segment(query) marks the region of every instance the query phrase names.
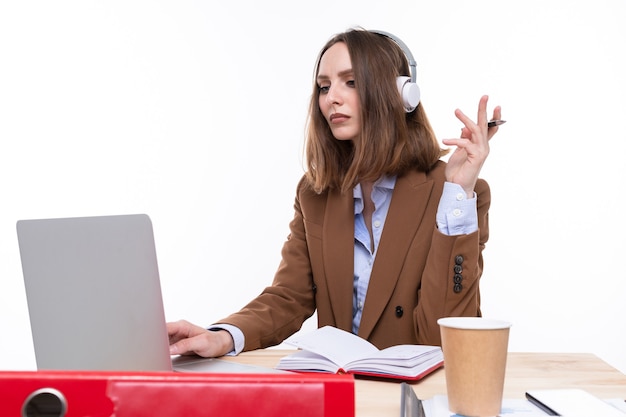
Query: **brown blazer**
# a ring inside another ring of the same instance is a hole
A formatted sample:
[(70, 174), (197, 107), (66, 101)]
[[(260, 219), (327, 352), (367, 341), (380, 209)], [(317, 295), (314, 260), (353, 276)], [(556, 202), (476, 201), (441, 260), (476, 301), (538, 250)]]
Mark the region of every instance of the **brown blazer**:
[[(380, 348), (403, 343), (437, 345), (441, 343), (437, 319), (446, 316), (480, 316), (479, 280), (483, 269), (482, 251), (488, 238), (488, 209), (490, 205), (490, 188), (484, 180), (479, 180), (476, 186), (479, 230), (469, 235), (447, 236), (438, 231), (435, 218), (445, 179), (445, 162), (439, 162), (429, 173), (413, 171), (397, 179), (371, 276), (358, 335)], [(240, 327), (245, 336), (245, 351), (276, 345), (300, 329), (303, 322), (317, 310), (318, 326), (331, 325), (351, 332), (352, 318), (354, 232), (354, 205), (352, 192), (343, 194), (335, 190), (318, 195), (307, 187), (303, 178), (298, 185), (293, 219), (290, 223), (290, 233), (282, 249), (282, 259), (272, 284), (240, 311), (220, 321)]]

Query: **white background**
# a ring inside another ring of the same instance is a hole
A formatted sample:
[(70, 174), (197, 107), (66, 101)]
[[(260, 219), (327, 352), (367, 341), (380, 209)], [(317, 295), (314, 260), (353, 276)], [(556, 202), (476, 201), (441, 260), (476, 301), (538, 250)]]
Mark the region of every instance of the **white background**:
[(495, 136), (483, 174), (492, 187), (491, 237), (486, 250), (482, 290), (484, 315), (512, 321), (510, 351), (591, 352), (626, 373), (626, 256), (624, 212), (626, 83), (625, 78), (626, 4), (623, 0), (437, 1), (318, 0), (313, 2), (201, 1), (0, 1), (0, 369), (35, 369), (15, 227), (17, 219), (113, 214), (146, 213), (153, 219), (167, 320), (185, 318), (204, 326), (238, 309), (271, 282), (293, 212), (294, 189), (301, 175), (304, 127), (316, 54), (332, 34), (354, 26), (391, 31), (407, 43), (416, 59), (424, 106), (440, 139), (459, 135), (461, 124), (453, 115), (457, 107), (474, 116), (480, 95), (490, 94), (489, 109), (500, 103), (506, 123)]

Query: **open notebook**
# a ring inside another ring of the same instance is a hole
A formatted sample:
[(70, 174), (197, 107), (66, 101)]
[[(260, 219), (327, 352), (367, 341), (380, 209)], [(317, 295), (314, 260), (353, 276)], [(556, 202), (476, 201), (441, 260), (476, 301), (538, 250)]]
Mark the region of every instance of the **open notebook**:
[(225, 360), (184, 357), (172, 359), (170, 355), (151, 218), (144, 214), (125, 215), (21, 220), (17, 222), (18, 240), (37, 366), (38, 370), (95, 370), (170, 371), (272, 373), (280, 371), (274, 369), (237, 364)]

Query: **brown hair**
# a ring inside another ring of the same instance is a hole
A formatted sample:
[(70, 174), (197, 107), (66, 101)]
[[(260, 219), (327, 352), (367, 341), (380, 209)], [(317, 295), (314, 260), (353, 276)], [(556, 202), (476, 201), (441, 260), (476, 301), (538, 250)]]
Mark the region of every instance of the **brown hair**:
[[(322, 49), (315, 64), (313, 93), (310, 102), (307, 127), (307, 139), (305, 149), (308, 182), (315, 192), (320, 193), (333, 188), (346, 192), (354, 187), (359, 181), (375, 181), (383, 175), (401, 175), (413, 167), (424, 172), (429, 170), (447, 152), (441, 149), (421, 103), (414, 111), (406, 114), (395, 80), (398, 75), (409, 75), (408, 63), (403, 51), (394, 41), (383, 35), (360, 29), (350, 29), (331, 38)], [(359, 138), (353, 141), (341, 141), (335, 139), (319, 107), (319, 89), (316, 81), (322, 56), (330, 47), (339, 42), (344, 42), (348, 48), (361, 108), (362, 129)]]

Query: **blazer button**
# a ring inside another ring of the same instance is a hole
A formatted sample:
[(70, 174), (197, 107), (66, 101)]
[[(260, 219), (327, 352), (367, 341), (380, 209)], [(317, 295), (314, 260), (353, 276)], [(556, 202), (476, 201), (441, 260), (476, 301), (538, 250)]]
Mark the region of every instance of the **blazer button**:
[(460, 284), (462, 282), (463, 278), (461, 274), (455, 274), (453, 278), (455, 284)]
[(453, 288), (453, 290), (455, 293), (459, 293), (461, 292), (463, 287), (461, 283), (456, 283)]
[(402, 317), (403, 315), (403, 308), (400, 306), (396, 306), (395, 313), (398, 318)]
[(453, 269), (456, 274), (461, 274), (463, 270), (463, 268), (460, 264), (456, 264)]
[(457, 255), (455, 258), (455, 264), (457, 265), (461, 265), (464, 261), (464, 257), (461, 255)]

